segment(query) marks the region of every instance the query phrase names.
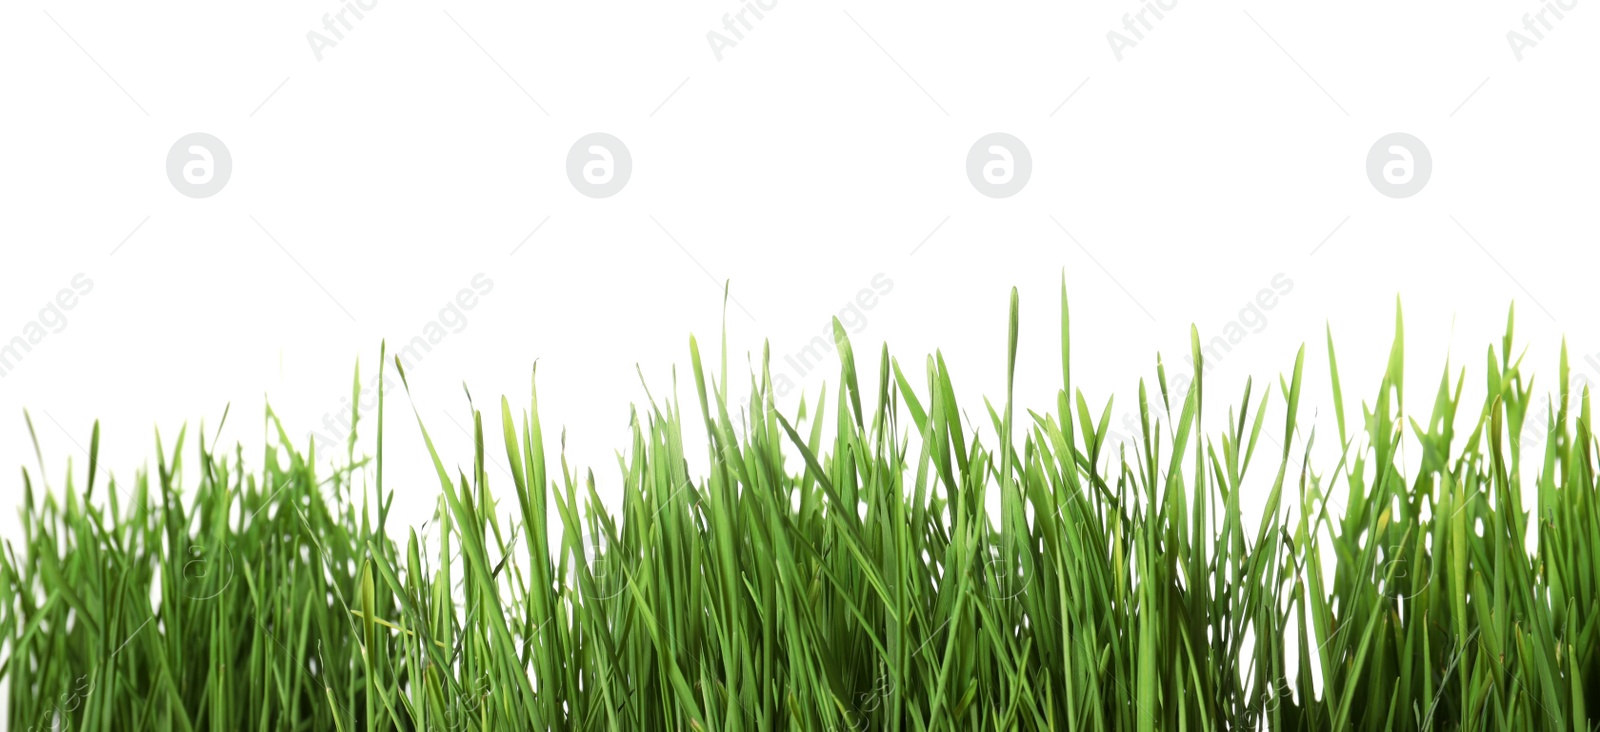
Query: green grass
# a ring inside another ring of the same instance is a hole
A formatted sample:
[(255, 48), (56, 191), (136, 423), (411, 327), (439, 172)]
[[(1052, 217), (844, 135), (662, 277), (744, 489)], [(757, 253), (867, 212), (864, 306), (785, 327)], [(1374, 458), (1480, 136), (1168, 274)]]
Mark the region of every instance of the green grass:
[[(719, 382), (692, 341), (692, 402), (654, 401), (635, 412), (632, 439), (602, 482), (622, 497), (617, 515), (598, 512), (597, 479), (552, 453), (533, 401), (475, 413), (476, 449), (469, 472), (450, 470), (428, 442), (441, 490), (428, 541), (389, 521), (380, 404), (376, 454), (339, 460), (298, 449), (269, 410), (281, 446), (251, 463), (199, 435), (198, 464), (182, 463), (184, 434), (130, 485), (108, 482), (92, 454), (85, 475), (49, 492), (24, 469), (23, 534), (0, 563), (0, 632), (11, 729), (136, 730), (857, 730), (1590, 729), (1600, 693), (1600, 517), (1589, 394), (1569, 395), (1565, 349), (1542, 455), (1521, 452), (1518, 439), (1534, 390), (1512, 356), (1512, 332), (1488, 351), (1485, 402), (1462, 405), (1464, 374), (1447, 367), (1423, 418), (1405, 417), (1400, 326), (1379, 387), (1347, 415), (1330, 333), (1326, 351), (1335, 419), (1315, 432), (1301, 414), (1303, 347), (1289, 375), (1268, 388), (1247, 386), (1218, 434), (1199, 430), (1225, 413), (1202, 394), (1203, 358), (1194, 336), (1192, 388), (1177, 394), (1159, 360), (1139, 441), (1114, 455), (1104, 444), (1112, 405), (1093, 410), (1071, 381), (1067, 302), (1062, 288), (1061, 388), (1051, 411), (1016, 411), (1009, 377), (1003, 403), (961, 408), (942, 356), (902, 365), (886, 353), (860, 364), (838, 325), (841, 387), (786, 416), (773, 410), (769, 374), (748, 376), (754, 414), (732, 408), (725, 343)], [(1240, 491), (1248, 472), (1267, 492), (1264, 512), (1243, 516)], [(1336, 465), (1307, 468), (1316, 440), (1335, 440)], [(503, 451), (514, 480), (485, 472), (489, 451)], [(1008, 366), (1015, 373), (1018, 313), (1013, 291)], [(987, 420), (998, 443), (985, 445), (964, 416)], [(710, 474), (690, 475), (686, 455), (704, 449)]]

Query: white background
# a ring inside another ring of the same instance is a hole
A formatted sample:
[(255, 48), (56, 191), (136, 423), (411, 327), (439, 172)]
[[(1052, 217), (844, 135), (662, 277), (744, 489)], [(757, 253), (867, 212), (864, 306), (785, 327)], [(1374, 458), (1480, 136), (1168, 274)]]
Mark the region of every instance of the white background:
[[(725, 279), (733, 282), (727, 329), (737, 388), (746, 386), (745, 356), (770, 338), (775, 372), (881, 273), (893, 282), (852, 337), (870, 379), (885, 339), (919, 384), (923, 355), (942, 348), (969, 416), (985, 424), (981, 395), (1003, 400), (1007, 294), (1016, 285), (1023, 299), (1018, 406), (1052, 410), (1060, 384), (1057, 297), (1063, 270), (1074, 302), (1075, 381), (1097, 409), (1115, 393), (1119, 423), (1160, 350), (1182, 365), (1191, 322), (1214, 337), (1280, 272), (1294, 287), (1212, 372), (1212, 416), (1254, 375), (1260, 394), (1307, 344), (1307, 403), (1330, 444), (1324, 323), (1335, 330), (1352, 425), (1375, 389), (1391, 339), (1396, 294), (1405, 300), (1411, 411), (1425, 416), (1446, 359), (1469, 368), (1466, 418), (1478, 411), (1485, 354), (1517, 301), (1518, 339), (1548, 390), (1563, 333), (1578, 373), (1600, 346), (1594, 311), (1598, 10), (1582, 0), (1518, 61), (1506, 39), (1540, 3), (1179, 3), (1118, 61), (1107, 40), (1139, 2), (961, 4), (780, 2), (718, 61), (706, 39), (741, 2), (507, 4), (378, 2), (319, 62), (306, 39), (339, 4), (297, 1), (267, 5), (14, 2), (0, 6), (0, 88), (7, 142), (0, 150), (0, 342), (19, 335), (79, 272), (94, 288), (0, 383), (0, 465), (36, 467), (21, 410), (31, 410), (51, 482), (59, 486), (69, 458), (83, 469), (92, 421), (101, 420), (104, 463), (123, 482), (153, 459), (155, 426), (166, 440), (233, 405), (223, 437), (258, 463), (266, 398), (300, 441), (347, 397), (353, 364), (372, 374), (379, 340), (409, 341), (479, 272), (495, 287), (411, 374), (418, 409), (452, 464), (471, 461), (464, 381), (484, 408), (506, 393), (520, 409), (536, 359), (548, 441), (615, 492), (615, 450), (627, 447), (629, 404), (644, 400), (636, 364), (659, 398), (676, 391), (696, 424), (688, 335), (715, 361)], [(388, 480), (400, 491), (398, 524), (424, 521), (438, 488), (402, 397), (391, 409)], [(591, 200), (569, 183), (563, 164), (573, 141), (596, 130), (617, 135), (632, 151), (633, 178), (616, 197)], [(164, 158), (177, 138), (200, 130), (222, 139), (234, 160), (230, 183), (212, 198), (184, 198), (167, 180)], [(1033, 178), (1014, 198), (980, 196), (963, 170), (972, 142), (996, 130), (1018, 136), (1032, 152)], [(1368, 183), (1364, 159), (1381, 135), (1413, 133), (1432, 151), (1432, 179), (1416, 197), (1391, 200)], [(20, 477), (0, 480), (4, 534), (14, 537)], [(812, 393), (837, 373), (832, 364), (794, 379)]]

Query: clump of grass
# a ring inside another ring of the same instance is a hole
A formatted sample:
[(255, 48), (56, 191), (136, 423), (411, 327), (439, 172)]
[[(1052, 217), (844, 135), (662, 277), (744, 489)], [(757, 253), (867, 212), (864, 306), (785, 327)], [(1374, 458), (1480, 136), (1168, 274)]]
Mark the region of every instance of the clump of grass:
[[(23, 539), (0, 559), (0, 630), (11, 727), (101, 730), (874, 730), (1589, 729), (1598, 694), (1600, 519), (1588, 393), (1573, 414), (1563, 350), (1558, 407), (1540, 455), (1523, 455), (1518, 439), (1533, 389), (1511, 357), (1512, 333), (1488, 353), (1487, 397), (1456, 434), (1464, 377), (1445, 372), (1425, 421), (1405, 417), (1400, 327), (1380, 386), (1349, 431), (1331, 336), (1327, 348), (1340, 458), (1329, 473), (1308, 468), (1315, 432), (1300, 425), (1304, 347), (1274, 399), (1248, 385), (1220, 434), (1201, 431), (1203, 358), (1194, 337), (1192, 387), (1172, 394), (1164, 367), (1139, 396), (1179, 417), (1164, 425), (1146, 408), (1138, 443), (1111, 455), (1106, 445), (1110, 404), (1096, 414), (1072, 384), (1066, 294), (1062, 291), (1061, 387), (1053, 411), (1016, 413), (1009, 379), (1003, 405), (985, 405), (997, 445), (962, 426), (950, 373), (939, 355), (909, 373), (884, 350), (868, 381), (839, 326), (840, 388), (788, 417), (775, 410), (769, 373), (751, 378), (751, 411), (731, 413), (727, 365), (710, 379), (691, 340), (695, 403), (652, 402), (634, 414), (632, 444), (619, 456), (620, 512), (601, 510), (594, 476), (550, 459), (536, 404), (475, 414), (472, 471), (451, 473), (427, 441), (441, 490), (431, 543), (387, 521), (393, 494), (383, 489), (383, 406), (379, 406), (377, 454), (322, 471), (314, 449), (297, 450), (269, 409), (267, 420), (281, 438), (255, 469), (201, 439), (199, 465), (182, 465), (184, 435), (130, 486), (97, 485), (98, 427), (84, 483), (41, 492), (24, 469)], [(1272, 474), (1264, 512), (1248, 524), (1241, 514), (1241, 484), (1255, 466)], [(1523, 507), (1522, 460), (1538, 461), (1533, 510)], [(490, 480), (485, 451), (504, 450), (513, 480)], [(686, 451), (703, 448), (711, 461), (708, 475), (690, 475)], [(1008, 368), (1015, 370), (1018, 310), (1012, 292)], [(1421, 449), (1420, 467), (1407, 470), (1401, 444)]]

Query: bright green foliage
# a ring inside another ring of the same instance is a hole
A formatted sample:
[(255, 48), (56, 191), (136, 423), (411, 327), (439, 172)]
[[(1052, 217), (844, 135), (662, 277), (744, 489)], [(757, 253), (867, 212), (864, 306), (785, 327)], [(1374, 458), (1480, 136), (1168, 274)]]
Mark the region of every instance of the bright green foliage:
[[(1542, 454), (1523, 454), (1518, 440), (1534, 391), (1511, 357), (1511, 333), (1488, 354), (1487, 400), (1459, 415), (1464, 374), (1445, 373), (1426, 419), (1405, 417), (1400, 328), (1385, 375), (1349, 432), (1330, 333), (1327, 353), (1341, 458), (1329, 473), (1307, 468), (1315, 436), (1300, 412), (1304, 348), (1273, 398), (1248, 386), (1218, 435), (1201, 430), (1203, 365), (1197, 336), (1189, 392), (1169, 393), (1167, 372), (1139, 392), (1149, 406), (1138, 443), (1112, 453), (1106, 444), (1111, 405), (1095, 411), (1071, 384), (1066, 293), (1062, 294), (1062, 383), (1053, 412), (1015, 412), (1009, 381), (1003, 407), (985, 409), (999, 446), (985, 445), (965, 421), (942, 356), (908, 370), (884, 352), (863, 372), (836, 322), (841, 387), (787, 418), (773, 409), (770, 375), (750, 379), (751, 411), (731, 407), (725, 344), (719, 382), (691, 340), (695, 404), (653, 401), (635, 415), (632, 444), (619, 455), (620, 514), (600, 513), (595, 477), (551, 460), (535, 402), (473, 415), (478, 447), (470, 474), (452, 473), (434, 452), (442, 499), (424, 534), (385, 525), (393, 495), (383, 490), (382, 406), (376, 455), (329, 473), (266, 415), (282, 442), (250, 472), (241, 457), (202, 443), (199, 465), (180, 465), (184, 436), (131, 486), (97, 485), (94, 456), (80, 490), (70, 473), (61, 494), (38, 490), (25, 470), (21, 546), (8, 542), (0, 569), (0, 632), (11, 729), (136, 730), (859, 730), (1589, 729), (1600, 697), (1600, 518), (1588, 394), (1570, 396), (1565, 355)], [(1244, 520), (1240, 488), (1249, 469), (1270, 473), (1264, 514)], [(1524, 507), (1521, 460), (1538, 460), (1534, 505)], [(486, 473), (485, 450), (504, 450), (514, 481)], [(690, 475), (685, 451), (708, 450), (710, 475)], [(1015, 368), (1018, 302), (1013, 291), (1008, 363)]]

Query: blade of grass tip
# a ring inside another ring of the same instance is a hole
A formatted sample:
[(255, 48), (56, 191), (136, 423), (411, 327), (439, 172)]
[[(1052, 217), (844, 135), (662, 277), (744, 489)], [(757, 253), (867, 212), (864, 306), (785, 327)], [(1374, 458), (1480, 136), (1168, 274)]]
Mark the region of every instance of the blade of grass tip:
[(1190, 390), (1196, 397), (1195, 410), (1197, 421), (1201, 413), (1202, 403), (1200, 398), (1203, 393), (1203, 384), (1204, 374), (1206, 370), (1204, 366), (1204, 352), (1200, 346), (1198, 327), (1191, 323), (1190, 334), (1191, 356), (1193, 363), (1193, 372)]
[[(383, 494), (384, 472), (384, 414), (385, 386), (388, 380), (384, 377), (383, 370), (386, 366), (386, 339), (380, 341), (380, 357), (378, 362), (379, 374), (377, 381), (376, 449), (375, 468), (375, 483), (377, 495), (381, 498)], [(379, 533), (383, 533), (383, 522), (380, 522)]]
[(1396, 398), (1396, 406), (1403, 415), (1404, 349), (1404, 328), (1402, 307), (1400, 298), (1397, 293), (1395, 311), (1395, 334), (1388, 365), (1387, 374), (1394, 387)]
[(1061, 277), (1060, 302), (1061, 318), (1060, 316), (1061, 348), (1062, 388), (1066, 394), (1072, 394), (1071, 377), (1070, 317), (1065, 272), (1063, 267)]
[(360, 417), (361, 389), (359, 358), (353, 370), (353, 375), (351, 385), (351, 418), (350, 429), (347, 439), (347, 464), (355, 464), (354, 456), (357, 439), (357, 427)]
[(871, 431), (878, 439), (878, 447), (881, 448), (891, 415), (890, 411), (893, 407), (892, 399), (895, 389), (890, 380), (890, 364), (891, 360), (887, 343), (883, 343), (880, 350), (880, 374), (877, 405)]
[(836, 316), (832, 320), (832, 329), (837, 351), (841, 361), (841, 389), (847, 389), (857, 430), (865, 430), (855, 361), (851, 345), (843, 325)]
[(1019, 317), (1019, 292), (1014, 286), (1010, 291), (1007, 351), (1007, 376), (1006, 380), (1007, 398), (1004, 415), (1004, 433), (1001, 438), (1002, 460), (1002, 479), (1009, 484), (1011, 477), (1010, 467), (1014, 452), (1011, 448), (1012, 443), (1013, 405), (1016, 359), (1018, 343)]
[(1333, 338), (1331, 331), (1331, 324), (1326, 324), (1326, 331), (1327, 348), (1334, 409), (1336, 415), (1341, 445), (1348, 446), (1344, 407)]
[(100, 423), (97, 418), (94, 423), (91, 440), (87, 484), (84, 501), (87, 506), (92, 500), (96, 475), (99, 461)]
[(45, 466), (36, 431), (29, 412), (26, 408), (23, 409), (24, 418), (39, 467), (39, 471), (40, 481), (42, 485), (49, 485)]
[(723, 403), (728, 402), (728, 382), (730, 382), (727, 360), (727, 318), (728, 302), (731, 296), (731, 280), (725, 280), (721, 327), (721, 349), (720, 370), (718, 378), (722, 381), (720, 389), (721, 398)]
[[(1172, 427), (1170, 416), (1172, 410), (1170, 392), (1162, 354), (1157, 351), (1156, 358), (1156, 382), (1161, 402), (1162, 411), (1168, 416), (1168, 423), (1169, 433)], [(1154, 413), (1150, 410), (1151, 402), (1141, 393), (1141, 413)], [(1143, 381), (1141, 377), (1141, 389), (1143, 389)], [(1190, 329), (1194, 329), (1193, 323)]]
[(222, 414), (215, 431), (212, 445), (220, 445), (220, 436), (227, 421), (231, 408), (231, 402), (225, 404)]
[(1511, 356), (1513, 341), (1515, 314), (1515, 302), (1513, 301), (1508, 307), (1506, 330), (1502, 342), (1502, 371), (1510, 372), (1511, 364)]
[(927, 414), (901, 370), (898, 360), (893, 360), (891, 363), (895, 379), (900, 391), (903, 402), (912, 416), (914, 426), (919, 434), (924, 431), (927, 419)]
[(943, 426), (953, 448), (959, 475), (968, 475), (970, 455), (968, 451), (962, 424), (962, 414), (959, 408), (951, 382), (949, 369), (943, 358), (942, 353), (936, 350), (932, 360), (937, 364), (935, 386), (940, 392), (945, 420)]

